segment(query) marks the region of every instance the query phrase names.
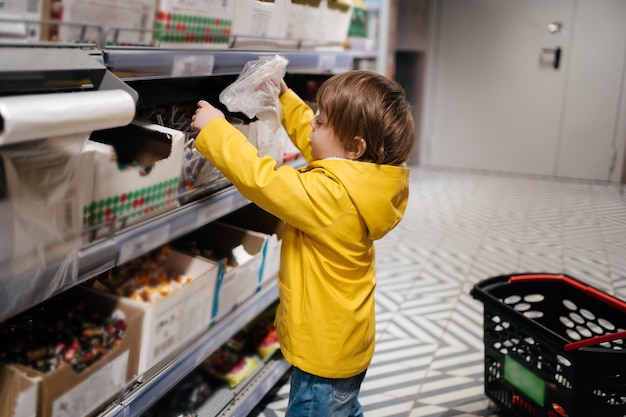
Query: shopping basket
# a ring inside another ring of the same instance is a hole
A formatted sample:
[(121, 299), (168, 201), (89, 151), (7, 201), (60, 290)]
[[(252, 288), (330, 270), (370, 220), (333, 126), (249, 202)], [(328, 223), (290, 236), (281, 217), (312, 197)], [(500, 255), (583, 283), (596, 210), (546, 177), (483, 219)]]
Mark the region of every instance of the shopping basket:
[(560, 274), (538, 273), (526, 273), (493, 277), (477, 283), (469, 293), (484, 304), (485, 379), (484, 384), (485, 393), (499, 408), (504, 415), (518, 417), (626, 417), (626, 303), (572, 277)]

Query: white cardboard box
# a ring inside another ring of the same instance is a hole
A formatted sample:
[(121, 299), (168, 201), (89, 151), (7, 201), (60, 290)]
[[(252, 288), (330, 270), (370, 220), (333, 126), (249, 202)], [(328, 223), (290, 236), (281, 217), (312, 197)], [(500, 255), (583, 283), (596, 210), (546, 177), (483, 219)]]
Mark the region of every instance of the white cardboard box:
[(0, 40), (12, 42), (35, 42), (41, 40), (41, 25), (36, 21), (41, 21), (43, 17), (44, 7), (45, 2), (42, 0), (27, 1), (23, 0), (2, 0), (0, 3), (0, 17), (13, 20), (15, 21), (0, 21)]
[(170, 251), (166, 261), (166, 268), (187, 277), (193, 278), (193, 280), (167, 296), (153, 303), (142, 302), (123, 297), (119, 297), (120, 304), (143, 310), (142, 334), (138, 366), (138, 375), (145, 375), (150, 371), (158, 370), (161, 364), (169, 360), (187, 346), (193, 340), (209, 328), (213, 301), (218, 275), (218, 268), (216, 263), (175, 251)]
[[(89, 24), (85, 29), (86, 39), (81, 39), (81, 32), (84, 28), (80, 26), (64, 24), (59, 25), (59, 41), (70, 42), (78, 40), (86, 40), (98, 43), (103, 38), (108, 44), (127, 45), (151, 45), (156, 13), (156, 0), (62, 0), (62, 17), (61, 22), (77, 23), (77, 22)], [(120, 29), (115, 37), (114, 29)], [(102, 29), (103, 33), (99, 34), (98, 27)]]
[(232, 35), (233, 35), (232, 47), (235, 49), (254, 48), (252, 49), (265, 48), (277, 49), (280, 40), (285, 38), (285, 21), (289, 18), (285, 13), (285, 0), (275, 0), (270, 2), (255, 0), (237, 0), (235, 4)]
[(285, 41), (281, 42), (280, 47), (290, 49), (311, 49), (315, 47), (318, 41), (318, 36), (321, 13), (321, 4), (322, 0), (311, 0), (307, 1), (297, 0), (285, 0), (285, 15), (289, 17), (284, 21), (285, 31), (284, 35)]
[(217, 280), (212, 309), (212, 324), (220, 320), (255, 293), (260, 287), (262, 279), (263, 246), (265, 242), (265, 236), (259, 233), (216, 222), (214, 222), (193, 233), (186, 236), (172, 244), (175, 248), (185, 251), (193, 250), (194, 255), (206, 257), (214, 261), (219, 262), (220, 270)]
[(219, 49), (228, 48), (234, 15), (235, 0), (158, 0), (155, 37), (156, 45), (163, 47)]
[(85, 228), (101, 227), (94, 232), (98, 236), (106, 235), (109, 225), (120, 229), (179, 206), (177, 198), (182, 177), (183, 163), (183, 150), (185, 136), (183, 132), (153, 124), (142, 126), (133, 124), (123, 127), (94, 132), (85, 148), (95, 153), (95, 169), (92, 201), (85, 207)]
[(277, 277), (280, 265), (280, 254), (282, 243), (282, 238), (284, 227), (284, 222), (253, 204), (249, 204), (226, 216), (219, 221), (239, 228), (253, 231), (262, 234), (265, 240), (262, 248), (263, 256), (263, 261), (261, 267), (261, 279), (262, 283)]
[(329, 50), (343, 50), (348, 35), (352, 14), (352, 5), (351, 0), (323, 0), (320, 6), (321, 11), (318, 29), (318, 49)]

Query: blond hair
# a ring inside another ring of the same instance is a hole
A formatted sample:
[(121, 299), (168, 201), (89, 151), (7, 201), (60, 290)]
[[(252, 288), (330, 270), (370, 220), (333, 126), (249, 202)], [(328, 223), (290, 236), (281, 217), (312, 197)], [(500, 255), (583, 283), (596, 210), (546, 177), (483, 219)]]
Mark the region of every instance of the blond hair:
[(333, 76), (322, 84), (317, 94), (317, 104), (320, 110), (325, 113), (328, 125), (348, 150), (352, 150), (356, 137), (364, 138), (368, 148), (358, 160), (380, 164), (400, 165), (406, 162), (414, 146), (416, 138), (415, 127), (411, 106), (407, 100), (403, 88), (396, 82), (380, 74), (368, 71), (354, 70)]

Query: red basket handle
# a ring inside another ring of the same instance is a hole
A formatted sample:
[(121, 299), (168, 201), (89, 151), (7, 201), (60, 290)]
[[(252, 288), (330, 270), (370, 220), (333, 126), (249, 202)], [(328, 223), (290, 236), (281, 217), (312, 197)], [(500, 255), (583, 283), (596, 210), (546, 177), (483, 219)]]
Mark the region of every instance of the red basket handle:
[(595, 288), (581, 283), (580, 282), (562, 274), (524, 274), (509, 277), (509, 282), (513, 283), (516, 282), (541, 281), (561, 281), (566, 283), (591, 296), (624, 312), (626, 312), (626, 303)]
[(564, 346), (564, 350), (567, 351), (575, 350), (580, 348), (592, 346), (602, 343), (620, 339), (626, 339), (626, 331), (620, 331), (620, 332), (603, 335), (575, 342), (569, 343)]

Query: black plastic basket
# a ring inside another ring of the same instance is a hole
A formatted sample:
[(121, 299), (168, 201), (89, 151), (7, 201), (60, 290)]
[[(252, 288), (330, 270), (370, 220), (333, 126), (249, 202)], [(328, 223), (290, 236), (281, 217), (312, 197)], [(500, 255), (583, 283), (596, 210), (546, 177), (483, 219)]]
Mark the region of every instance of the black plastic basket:
[(504, 415), (519, 417), (626, 417), (626, 303), (576, 279), (562, 274), (526, 273), (493, 277), (480, 282), (471, 289), (470, 294), (484, 303), (485, 393), (500, 409)]

